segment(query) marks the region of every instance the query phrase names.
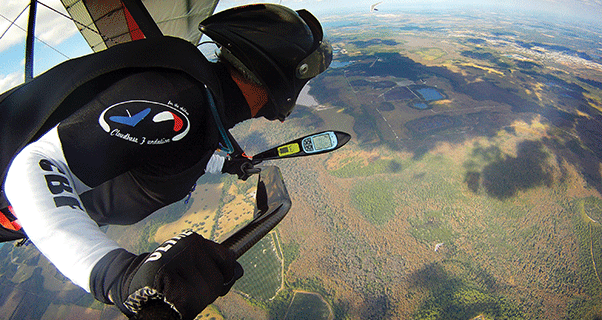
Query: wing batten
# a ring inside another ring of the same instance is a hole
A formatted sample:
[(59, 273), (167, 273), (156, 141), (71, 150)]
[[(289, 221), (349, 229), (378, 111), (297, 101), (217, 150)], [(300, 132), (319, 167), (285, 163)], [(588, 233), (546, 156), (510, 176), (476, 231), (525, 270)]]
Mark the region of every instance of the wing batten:
[[(81, 34), (95, 52), (103, 50), (116, 44), (146, 38), (150, 33), (158, 34), (152, 30), (155, 24), (163, 35), (174, 36), (187, 40), (196, 45), (200, 42), (201, 35), (198, 26), (201, 21), (213, 13), (219, 0), (181, 0), (167, 1), (157, 0), (129, 1), (126, 6), (131, 9), (127, 11), (124, 1), (118, 0), (61, 0), (65, 8), (76, 24)], [(146, 9), (152, 20), (150, 26), (143, 24), (147, 21), (140, 21), (132, 9), (132, 4), (138, 7), (141, 3), (145, 8), (133, 8), (137, 11)]]
[(78, 29), (88, 44), (95, 52), (103, 50), (107, 48), (100, 31), (95, 23), (93, 17), (82, 0), (61, 0), (68, 13), (75, 22)]

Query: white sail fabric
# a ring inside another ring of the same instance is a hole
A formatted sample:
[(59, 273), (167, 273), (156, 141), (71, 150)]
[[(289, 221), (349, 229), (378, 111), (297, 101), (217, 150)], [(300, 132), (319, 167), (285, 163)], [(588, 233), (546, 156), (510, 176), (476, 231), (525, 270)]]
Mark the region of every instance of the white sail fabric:
[[(121, 0), (61, 0), (67, 11), (74, 20), (78, 28), (94, 52), (103, 50), (116, 44), (141, 39), (145, 36)], [(213, 13), (219, 0), (143, 0), (142, 3), (148, 11), (152, 18), (163, 34), (181, 38), (187, 40), (196, 45), (202, 36), (197, 27), (201, 21)], [(133, 3), (141, 3), (134, 0)]]

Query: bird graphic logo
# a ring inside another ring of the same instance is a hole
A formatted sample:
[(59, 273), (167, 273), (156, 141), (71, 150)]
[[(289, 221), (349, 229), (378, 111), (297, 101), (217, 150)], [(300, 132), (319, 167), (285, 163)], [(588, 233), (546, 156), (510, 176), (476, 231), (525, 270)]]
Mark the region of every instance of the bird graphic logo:
[(109, 119), (114, 122), (127, 125), (133, 127), (134, 127), (141, 121), (151, 112), (151, 108), (147, 108), (134, 115), (135, 116), (130, 115), (129, 111), (127, 111), (128, 115), (129, 116), (111, 116)]

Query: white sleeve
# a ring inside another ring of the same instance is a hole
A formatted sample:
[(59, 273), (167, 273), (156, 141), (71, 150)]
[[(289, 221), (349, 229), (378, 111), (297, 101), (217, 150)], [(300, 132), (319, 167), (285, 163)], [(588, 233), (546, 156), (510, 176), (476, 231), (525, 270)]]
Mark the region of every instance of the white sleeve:
[(214, 153), (209, 160), (206, 167), (205, 172), (208, 173), (221, 173), (225, 161), (225, 157), (221, 156), (216, 153)]
[(55, 128), (40, 139), (24, 148), (15, 158), (9, 168), (5, 183), (5, 193), (15, 212), (26, 234), (35, 245), (57, 268), (61, 272), (75, 284), (90, 292), (89, 283), (90, 274), (96, 263), (107, 253), (120, 247), (115, 241), (107, 237), (87, 214), (78, 195), (87, 188), (71, 174), (63, 154), (57, 129)]

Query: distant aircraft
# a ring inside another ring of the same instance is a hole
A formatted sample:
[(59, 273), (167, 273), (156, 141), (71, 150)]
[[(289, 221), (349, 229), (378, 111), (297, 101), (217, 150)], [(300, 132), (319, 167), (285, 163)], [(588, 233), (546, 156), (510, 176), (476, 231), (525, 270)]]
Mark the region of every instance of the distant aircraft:
[(384, 1), (379, 1), (381, 2), (378, 2), (374, 4), (373, 3), (370, 7), (370, 12), (378, 11), (378, 9), (376, 7)]

